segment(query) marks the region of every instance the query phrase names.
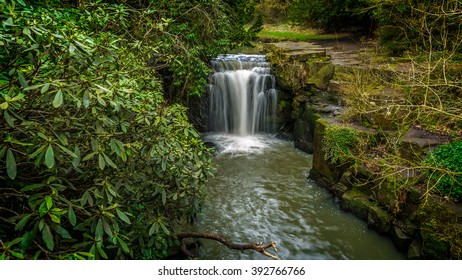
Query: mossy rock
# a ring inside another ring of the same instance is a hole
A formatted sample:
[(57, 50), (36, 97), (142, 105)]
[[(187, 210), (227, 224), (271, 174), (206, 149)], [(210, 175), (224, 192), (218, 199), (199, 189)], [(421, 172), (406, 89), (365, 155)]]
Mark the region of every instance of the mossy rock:
[(340, 204), (342, 208), (349, 211), (353, 213), (360, 218), (364, 220), (367, 220), (370, 207), (373, 207), (373, 203), (370, 201), (368, 196), (357, 190), (353, 189), (346, 192), (342, 195)]
[(421, 203), (422, 199), (424, 198), (427, 191), (426, 186), (418, 185), (413, 185), (415, 186), (410, 186), (406, 188), (407, 193), (406, 198), (406, 202), (408, 203), (417, 204)]
[(327, 90), (330, 80), (333, 78), (335, 69), (334, 65), (330, 62), (312, 62), (307, 64), (308, 66), (308, 70), (306, 82), (308, 84), (314, 84), (318, 89)]
[(351, 190), (351, 186), (347, 186), (340, 182), (339, 182), (332, 186), (333, 187), (329, 190), (337, 197), (342, 197), (344, 193), (350, 190)]
[(333, 184), (337, 183), (344, 172), (338, 166), (334, 166), (328, 162), (325, 158), (325, 153), (323, 149), (323, 139), (326, 127), (330, 125), (328, 120), (324, 118), (321, 118), (316, 121), (314, 134), (313, 139), (313, 145), (314, 149), (313, 156), (313, 169), (317, 170), (325, 179)]
[(379, 184), (373, 189), (373, 193), (379, 204), (389, 211), (394, 212), (399, 206), (398, 192), (400, 191), (399, 186), (393, 177), (387, 177)]
[(386, 233), (390, 232), (393, 218), (390, 214), (377, 205), (376, 205), (372, 203), (370, 204), (369, 204), (367, 221), (369, 226), (376, 229), (378, 233)]

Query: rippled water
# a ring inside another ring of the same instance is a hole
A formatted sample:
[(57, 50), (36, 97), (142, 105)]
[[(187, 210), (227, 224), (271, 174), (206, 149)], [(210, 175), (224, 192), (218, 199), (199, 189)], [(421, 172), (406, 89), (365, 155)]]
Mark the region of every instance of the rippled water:
[[(218, 152), (215, 161), (217, 169), (208, 186), (208, 200), (196, 226), (196, 230), (221, 234), (230, 241), (236, 243), (248, 243), (276, 241), (278, 250), (275, 254), (282, 259), (404, 259), (403, 255), (397, 251), (390, 240), (368, 229), (366, 224), (351, 214), (341, 210), (329, 193), (307, 180), (312, 161), (311, 156), (293, 148), (292, 143), (276, 139), (271, 135), (257, 135), (246, 137), (213, 134), (207, 136), (207, 140), (216, 143)], [(201, 250), (201, 259), (269, 259), (260, 253), (252, 251), (241, 252), (228, 249), (215, 241), (204, 241)]]

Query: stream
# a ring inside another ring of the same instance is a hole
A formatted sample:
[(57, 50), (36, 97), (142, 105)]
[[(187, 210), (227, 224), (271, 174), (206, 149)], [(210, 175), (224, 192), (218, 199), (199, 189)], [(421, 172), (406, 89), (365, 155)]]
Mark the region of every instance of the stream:
[[(278, 252), (268, 251), (281, 259), (310, 260), (315, 259), (359, 259), (363, 260), (398, 259), (405, 259), (404, 254), (398, 252), (390, 239), (368, 229), (367, 224), (351, 214), (340, 209), (333, 196), (307, 179), (312, 163), (312, 156), (294, 148), (291, 142), (277, 139), (274, 118), (277, 113), (277, 94), (275, 77), (269, 72), (269, 66), (262, 55), (223, 55), (212, 62), (214, 70), (209, 88), (210, 98), (209, 127), (211, 132), (204, 135), (205, 141), (210, 142), (216, 147), (215, 164), (216, 170), (207, 187), (208, 198), (195, 224), (195, 230), (223, 235), (229, 242), (244, 244), (261, 242), (265, 244), (275, 240)], [(251, 259), (269, 259), (258, 252), (249, 250), (242, 252), (229, 249), (215, 241), (201, 240), (200, 257), (204, 259), (221, 259), (228, 260)]]
[[(218, 134), (210, 134), (206, 138), (219, 146), (220, 152), (216, 155), (215, 162), (217, 170), (208, 185), (208, 199), (196, 225), (200, 231), (218, 233), (233, 243), (277, 242), (278, 252), (268, 251), (282, 259), (310, 260), (315, 259), (359, 259), (364, 260), (405, 259), (404, 255), (396, 250), (395, 246), (389, 238), (378, 235), (375, 231), (368, 229), (367, 224), (353, 215), (342, 210), (330, 194), (307, 179), (312, 161), (312, 156), (294, 148), (291, 142), (276, 139), (273, 135), (264, 134), (247, 137), (240, 137)], [(269, 259), (256, 251), (233, 251), (214, 241), (203, 240), (200, 252), (202, 258), (211, 259)]]

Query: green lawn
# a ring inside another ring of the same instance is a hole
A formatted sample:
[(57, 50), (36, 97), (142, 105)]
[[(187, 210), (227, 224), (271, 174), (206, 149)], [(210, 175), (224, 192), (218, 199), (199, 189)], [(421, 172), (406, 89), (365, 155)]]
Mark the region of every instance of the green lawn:
[(280, 31), (262, 30), (258, 35), (259, 38), (264, 39), (269, 39), (273, 38), (274, 39), (285, 40), (304, 41), (311, 40), (330, 39), (334, 39), (339, 36), (333, 35), (327, 35), (309, 34), (297, 32), (285, 31)]

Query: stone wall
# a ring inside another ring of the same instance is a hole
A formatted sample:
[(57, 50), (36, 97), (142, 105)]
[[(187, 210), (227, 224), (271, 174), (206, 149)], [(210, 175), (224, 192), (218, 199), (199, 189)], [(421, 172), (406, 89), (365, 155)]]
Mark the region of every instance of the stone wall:
[[(310, 173), (310, 178), (317, 182), (317, 184), (329, 190), (339, 201), (340, 207), (355, 214), (366, 222), (379, 233), (389, 235), (400, 250), (407, 253), (409, 259), (447, 259), (454, 255), (452, 242), (456, 242), (462, 229), (462, 207), (437, 196), (429, 194), (427, 188), (416, 174), (408, 174), (400, 173), (384, 178), (377, 177), (377, 172), (366, 166), (351, 163), (342, 165), (335, 165), (325, 159), (323, 138), (326, 127), (333, 125), (345, 125), (337, 123), (332, 119), (317, 119), (313, 137), (313, 168)], [(415, 184), (405, 185), (403, 181), (407, 181), (414, 176)], [(374, 133), (370, 128), (365, 132), (360, 130), (360, 133)]]
[[(390, 236), (399, 250), (406, 252), (409, 259), (447, 259), (461, 254), (454, 251), (462, 245), (454, 243), (461, 241), (462, 223), (462, 207), (431, 194), (418, 172), (407, 170), (382, 178), (372, 168), (353, 161), (341, 164), (333, 164), (325, 158), (324, 136), (327, 126), (347, 126), (357, 131), (359, 135), (367, 137), (380, 137), (378, 130), (340, 121), (343, 108), (341, 95), (343, 82), (335, 79), (337, 71), (350, 71), (352, 67), (362, 67), (355, 64), (349, 65), (338, 65), (333, 63), (326, 51), (322, 52), (318, 46), (293, 44), (273, 44), (267, 47), (268, 57), (285, 97), (282, 99), (285, 105), (291, 103), (291, 108), (285, 107), (285, 131), (291, 133), (296, 147), (313, 155), (313, 167), (310, 173), (310, 178), (316, 181), (318, 185), (327, 189), (338, 199), (340, 208), (355, 214), (378, 232)], [(421, 157), (441, 143), (422, 135), (414, 129), (410, 129), (401, 139), (401, 154), (403, 158)], [(372, 121), (378, 122), (381, 116), (371, 116)], [(303, 48), (314, 48), (313, 52), (303, 52)]]

